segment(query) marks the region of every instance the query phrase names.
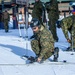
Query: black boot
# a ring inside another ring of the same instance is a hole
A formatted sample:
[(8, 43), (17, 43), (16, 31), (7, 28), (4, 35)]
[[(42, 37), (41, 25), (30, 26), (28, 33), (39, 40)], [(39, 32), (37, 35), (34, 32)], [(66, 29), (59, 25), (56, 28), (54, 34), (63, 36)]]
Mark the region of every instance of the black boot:
[(30, 63), (36, 62), (37, 59), (35, 57), (31, 56), (27, 59), (31, 62)]
[(54, 57), (53, 61), (56, 61), (54, 62), (58, 61), (59, 53), (59, 48), (57, 46), (54, 50)]
[(71, 47), (69, 47), (65, 50), (68, 51), (72, 51)]

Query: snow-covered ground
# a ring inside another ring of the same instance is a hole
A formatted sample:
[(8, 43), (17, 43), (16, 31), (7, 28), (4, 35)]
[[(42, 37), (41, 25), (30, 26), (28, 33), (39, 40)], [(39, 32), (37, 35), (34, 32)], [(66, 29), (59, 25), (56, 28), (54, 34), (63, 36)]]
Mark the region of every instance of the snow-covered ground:
[[(28, 39), (33, 33), (31, 29), (32, 28), (27, 28), (29, 29), (27, 31), (22, 29), (21, 28), (23, 38), (19, 37), (19, 30), (17, 29), (9, 29), (9, 32), (7, 33), (6, 34), (4, 30), (0, 30), (0, 75), (75, 75), (75, 56), (75, 52), (67, 52), (65, 51), (67, 47), (69, 47), (70, 44), (68, 43), (67, 42), (63, 34), (62, 30), (57, 28), (57, 33), (59, 38), (59, 42), (55, 43), (54, 45), (59, 47), (60, 49), (59, 53), (59, 57), (58, 60), (61, 61), (65, 60), (69, 63), (59, 63), (59, 62), (57, 63), (51, 62), (47, 60), (42, 64), (37, 63), (33, 64), (26, 64), (26, 60), (22, 59), (21, 56), (25, 54), (26, 55), (31, 56), (35, 56), (35, 53), (32, 51), (30, 43), (30, 42), (31, 41), (24, 38), (27, 34), (28, 35)], [(49, 58), (52, 59), (53, 59), (53, 57)], [(74, 55), (70, 55), (73, 53)]]

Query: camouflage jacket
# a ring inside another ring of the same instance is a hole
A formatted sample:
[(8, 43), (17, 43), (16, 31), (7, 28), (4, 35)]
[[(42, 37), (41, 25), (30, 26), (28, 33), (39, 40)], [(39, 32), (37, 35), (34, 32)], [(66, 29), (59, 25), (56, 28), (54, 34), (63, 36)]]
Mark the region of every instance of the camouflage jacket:
[(41, 1), (39, 2), (35, 2), (34, 7), (32, 13), (32, 17), (34, 18), (38, 18), (38, 19), (42, 18), (42, 15), (43, 5)]
[(36, 38), (35, 39), (39, 41), (39, 44), (41, 49), (40, 58), (42, 58), (47, 51), (53, 52), (51, 51), (54, 50), (54, 41), (53, 37), (51, 33), (47, 28), (42, 25), (41, 26), (41, 27), (39, 31), (36, 35)]
[[(65, 36), (67, 39), (69, 38), (68, 33), (69, 29), (68, 31), (69, 28), (71, 33), (73, 31), (73, 35), (75, 35), (75, 16), (73, 15), (71, 16), (69, 16), (61, 20), (61, 23), (60, 23)], [(73, 22), (73, 20), (74, 20), (74, 21)], [(72, 28), (73, 26), (73, 29)]]
[(8, 20), (9, 22), (10, 18), (9, 13), (7, 12), (3, 12), (3, 21)]

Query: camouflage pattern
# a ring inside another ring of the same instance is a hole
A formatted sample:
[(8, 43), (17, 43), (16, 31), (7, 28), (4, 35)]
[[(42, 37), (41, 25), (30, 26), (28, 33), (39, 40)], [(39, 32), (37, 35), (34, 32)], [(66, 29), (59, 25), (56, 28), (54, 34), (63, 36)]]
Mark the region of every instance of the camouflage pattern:
[[(73, 47), (75, 48), (75, 15), (73, 15), (68, 17), (67, 17), (63, 19), (62, 18), (61, 25), (62, 29), (64, 34), (67, 40), (68, 38), (69, 40), (68, 32), (68, 30), (71, 34), (73, 38), (73, 45), (74, 43)], [(72, 40), (71, 39), (71, 41), (72, 41)], [(71, 44), (71, 46), (72, 46), (72, 45)]]
[(56, 31), (56, 22), (59, 18), (58, 3), (57, 0), (50, 0), (50, 4), (46, 5), (46, 7), (48, 14), (49, 21), (48, 26), (49, 24), (49, 29), (50, 29), (53, 35), (53, 37), (55, 40), (59, 40), (58, 39)]
[(42, 17), (43, 7), (44, 9), (42, 2), (40, 1), (36, 2), (35, 1), (34, 7), (32, 13), (32, 17), (35, 18), (39, 19), (39, 20), (42, 25)]
[(8, 27), (8, 22), (10, 19), (9, 13), (6, 11), (4, 12), (3, 13), (3, 20), (4, 24), (5, 32), (8, 32), (9, 26)]
[(34, 54), (38, 55), (38, 57), (42, 59), (42, 58), (45, 59), (49, 58), (52, 54), (53, 51), (54, 53), (54, 40), (51, 33), (47, 28), (42, 25), (41, 26), (38, 33), (36, 33), (35, 39), (31, 41), (31, 44), (32, 50), (36, 53)]

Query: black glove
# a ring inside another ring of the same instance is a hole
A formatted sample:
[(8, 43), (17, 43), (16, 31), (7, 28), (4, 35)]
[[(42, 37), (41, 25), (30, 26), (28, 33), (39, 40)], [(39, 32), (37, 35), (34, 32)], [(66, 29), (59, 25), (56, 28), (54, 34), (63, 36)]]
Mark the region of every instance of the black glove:
[(57, 28), (61, 28), (61, 24), (59, 23), (62, 21), (58, 21), (56, 22)]
[(35, 35), (33, 35), (29, 38), (31, 39), (35, 38)]

